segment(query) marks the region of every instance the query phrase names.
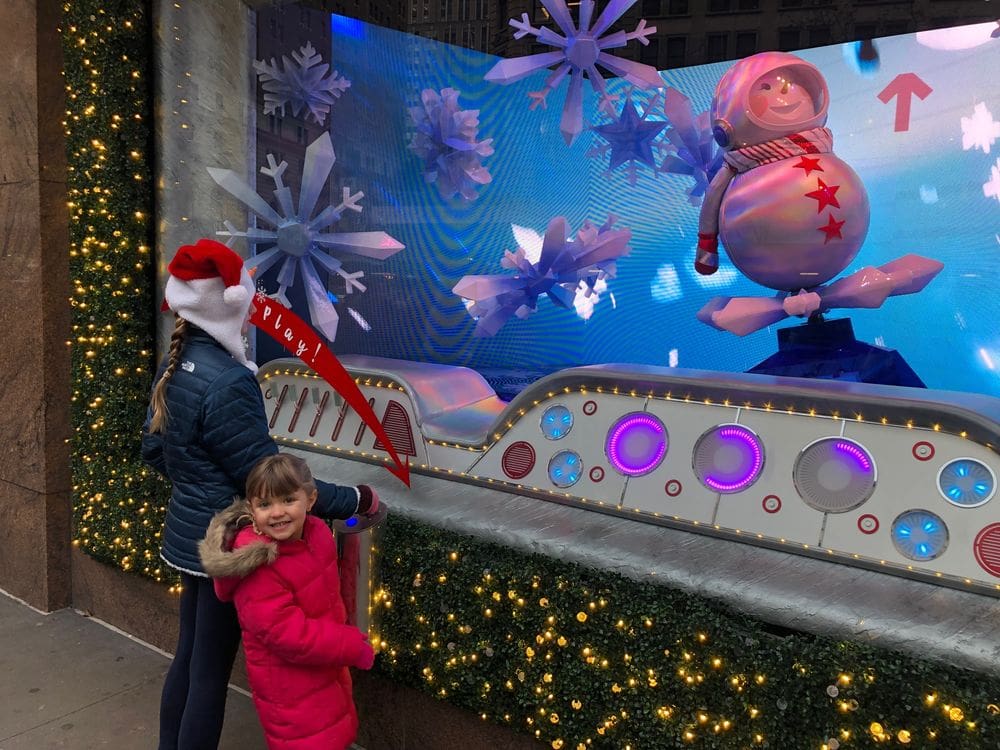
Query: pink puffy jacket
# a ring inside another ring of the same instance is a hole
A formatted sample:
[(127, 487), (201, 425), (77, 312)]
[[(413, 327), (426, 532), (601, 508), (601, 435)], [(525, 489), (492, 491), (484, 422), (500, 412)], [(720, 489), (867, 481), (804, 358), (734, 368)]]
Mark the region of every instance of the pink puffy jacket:
[(256, 533), (250, 525), (237, 528), (250, 514), (245, 502), (240, 501), (215, 517), (200, 548), (204, 570), (215, 578), (215, 590), (221, 601), (234, 601), (241, 625), (249, 680), (257, 710), (270, 750), (338, 750), (352, 745), (358, 726), (348, 666), (370, 669), (374, 655), (363, 632), (345, 623), (345, 608), (341, 598), (335, 542), (331, 530), (315, 516), (307, 516), (302, 540), (275, 542)]

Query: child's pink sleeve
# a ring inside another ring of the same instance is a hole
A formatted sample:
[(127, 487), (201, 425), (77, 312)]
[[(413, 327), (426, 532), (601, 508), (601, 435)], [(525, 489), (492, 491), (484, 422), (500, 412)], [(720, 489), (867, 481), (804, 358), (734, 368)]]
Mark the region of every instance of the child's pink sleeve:
[(337, 623), (329, 619), (308, 618), (296, 604), (291, 591), (280, 577), (269, 568), (261, 568), (242, 582), (236, 592), (234, 600), (242, 629), (271, 649), (283, 659), (290, 663), (371, 668), (373, 653), (367, 641), (367, 636), (355, 627)]

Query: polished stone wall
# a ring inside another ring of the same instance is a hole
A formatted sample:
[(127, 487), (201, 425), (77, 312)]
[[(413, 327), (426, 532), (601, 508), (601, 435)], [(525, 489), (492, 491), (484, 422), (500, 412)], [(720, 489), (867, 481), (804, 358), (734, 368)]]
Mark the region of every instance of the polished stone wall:
[(0, 137), (0, 325), (3, 335), (0, 364), (0, 588), (46, 611), (67, 605), (70, 597), (69, 559), (71, 511), (69, 452), (70, 358), (66, 342), (70, 337), (68, 219), (62, 121), (65, 107), (58, 25), (62, 6), (58, 0), (6, 0), (0, 4), (0, 44), (4, 50), (0, 76), (0, 96), (5, 108)]

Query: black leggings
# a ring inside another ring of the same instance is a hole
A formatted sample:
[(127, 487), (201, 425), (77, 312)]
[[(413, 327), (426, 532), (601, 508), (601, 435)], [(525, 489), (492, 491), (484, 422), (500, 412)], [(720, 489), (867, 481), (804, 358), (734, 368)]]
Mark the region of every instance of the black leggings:
[(240, 639), (240, 628), (233, 604), (220, 602), (215, 595), (211, 579), (182, 573), (182, 592), (180, 602), (180, 629), (176, 652), (166, 676), (161, 700), (159, 750), (216, 750), (222, 730), (228, 682)]

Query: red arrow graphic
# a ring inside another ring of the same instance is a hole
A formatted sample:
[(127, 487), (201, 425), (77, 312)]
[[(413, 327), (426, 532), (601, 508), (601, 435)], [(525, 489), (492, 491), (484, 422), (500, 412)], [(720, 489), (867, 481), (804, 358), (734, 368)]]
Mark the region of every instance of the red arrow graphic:
[(909, 131), (911, 107), (911, 99), (914, 94), (922, 101), (932, 92), (932, 88), (915, 73), (903, 73), (896, 76), (885, 89), (877, 95), (880, 101), (887, 105), (892, 98), (897, 97), (894, 128), (895, 133)]
[(249, 321), (259, 330), (270, 336), (291, 353), (313, 368), (359, 415), (385, 446), (395, 465), (386, 469), (409, 487), (409, 456), (402, 462), (381, 423), (353, 378), (310, 326), (289, 309), (273, 299), (258, 293), (254, 299), (254, 310)]

